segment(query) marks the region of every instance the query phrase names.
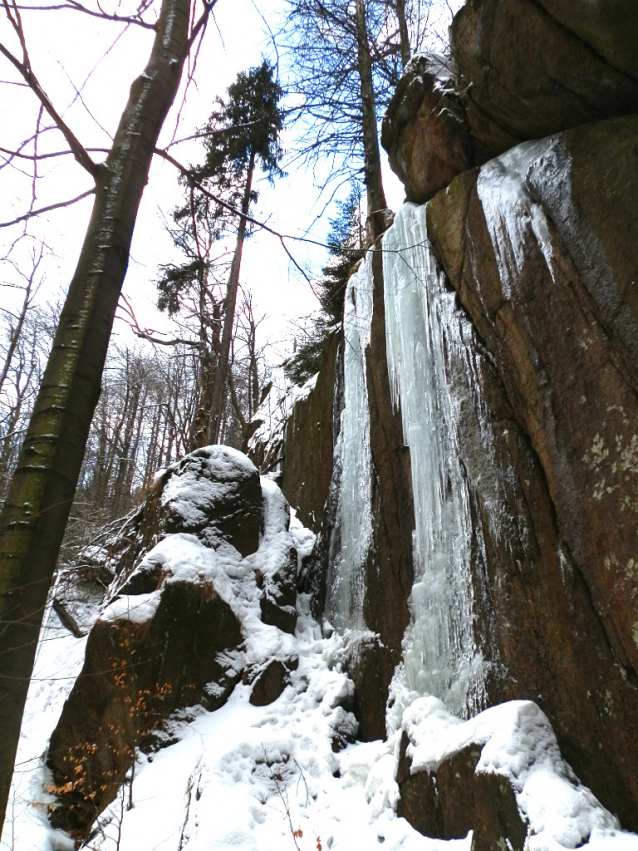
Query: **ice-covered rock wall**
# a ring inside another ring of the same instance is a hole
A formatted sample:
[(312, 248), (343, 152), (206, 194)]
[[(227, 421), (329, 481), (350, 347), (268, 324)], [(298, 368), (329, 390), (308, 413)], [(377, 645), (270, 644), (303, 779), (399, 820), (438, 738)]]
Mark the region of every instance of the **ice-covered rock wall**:
[(482, 658), (475, 644), (473, 624), (473, 592), (470, 571), (471, 524), (468, 485), (463, 473), (456, 435), (459, 405), (448, 376), (452, 360), (463, 361), (468, 338), (467, 322), (455, 308), (453, 294), (446, 288), (427, 236), (424, 208), (408, 204), (401, 209), (383, 240), (383, 265), (388, 363), (394, 405), (401, 410), (405, 442), (410, 451), (415, 520), (414, 546), (415, 580), (412, 590), (413, 623), (406, 639), (404, 662), (407, 688), (439, 697), (453, 711), (461, 716), (483, 706)]
[(338, 466), (340, 470), (336, 523), (331, 531), (326, 614), (339, 630), (364, 628), (363, 607), (365, 584), (364, 574), (372, 539), (370, 426), (367, 387), (365, 351), (370, 341), (373, 281), (370, 263), (363, 263), (356, 274), (351, 277), (346, 292), (344, 310), (344, 408), (341, 414), (341, 427), (336, 449)]

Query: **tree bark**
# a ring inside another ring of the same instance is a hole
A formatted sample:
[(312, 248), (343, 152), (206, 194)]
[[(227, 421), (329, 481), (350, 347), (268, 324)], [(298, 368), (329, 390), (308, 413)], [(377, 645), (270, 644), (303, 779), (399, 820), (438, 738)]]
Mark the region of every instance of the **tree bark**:
[(365, 9), (365, 0), (356, 0), (356, 17), (358, 60), (358, 67), (361, 85), (362, 130), (364, 155), (364, 183), (366, 188), (367, 206), (367, 220), (368, 242), (372, 242), (386, 230), (386, 212), (387, 204), (382, 183), (381, 162), (379, 147), (371, 59)]
[(400, 49), (402, 62), (402, 69), (404, 71), (411, 57), (411, 53), (405, 9), (405, 0), (396, 0), (396, 12), (399, 28)]
[(242, 215), (240, 219), (237, 236), (236, 246), (232, 261), (224, 307), (224, 320), (218, 361), (215, 376), (209, 422), (208, 437), (209, 443), (217, 443), (219, 439), (223, 408), (223, 394), (228, 382), (228, 375), (231, 345), (233, 333), (241, 261), (246, 228), (246, 220), (249, 210), (255, 164), (255, 154), (251, 151), (241, 209)]
[(151, 55), (144, 73), (134, 82), (111, 149), (105, 163), (97, 168), (95, 201), (86, 237), (58, 326), (52, 350), (0, 522), (0, 772), (0, 830), (5, 815), (22, 716), (47, 595), (79, 475), (93, 413), (100, 394), (101, 378), (115, 312), (128, 263), (130, 246), (138, 209), (159, 132), (176, 94), (189, 44), (190, 0), (163, 0)]

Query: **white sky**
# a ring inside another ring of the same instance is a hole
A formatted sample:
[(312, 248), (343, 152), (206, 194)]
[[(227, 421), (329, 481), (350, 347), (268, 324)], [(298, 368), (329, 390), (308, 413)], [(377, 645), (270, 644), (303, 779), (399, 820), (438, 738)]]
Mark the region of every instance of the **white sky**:
[[(134, 27), (125, 32), (106, 58), (101, 58), (124, 28), (119, 24), (108, 24), (71, 11), (22, 12), (34, 70), (71, 128), (86, 147), (108, 147), (127, 98), (130, 84), (146, 64), (153, 33)], [(188, 136), (206, 121), (216, 96), (223, 95), (239, 71), (259, 63), (272, 44), (252, 0), (219, 0), (200, 53), (195, 77), (182, 112), (177, 138)], [(155, 159), (139, 213), (124, 290), (143, 326), (166, 327), (166, 320), (155, 311), (156, 292), (154, 283), (158, 265), (179, 258), (161, 221), (182, 200), (175, 170), (168, 163)], [(290, 263), (276, 238), (262, 232), (246, 242), (240, 281), (253, 292), (257, 311), (271, 317), (261, 328), (272, 343), (287, 335), (286, 320), (309, 314), (318, 305), (308, 285)], [(90, 198), (68, 209), (56, 211), (31, 222), (28, 231), (45, 240), (53, 255), (49, 259), (43, 296), (48, 299), (70, 282), (93, 203)], [(310, 174), (296, 170), (272, 187), (262, 184), (260, 201), (250, 212), (284, 234), (302, 234), (317, 214), (316, 193)], [(0, 145), (11, 148), (32, 132), (39, 105), (30, 91), (12, 84), (0, 86)], [(47, 178), (37, 181), (38, 207), (72, 197), (91, 187), (90, 179), (70, 156), (49, 161), (40, 168)], [(0, 170), (0, 222), (26, 211), (31, 193), (31, 180), (12, 167)], [(301, 266), (313, 266), (316, 274), (325, 260), (325, 253), (291, 241), (290, 249)], [(395, 209), (403, 202), (403, 188), (387, 167), (384, 176), (389, 205)], [(171, 152), (181, 161), (198, 160), (201, 149), (196, 142), (174, 147)], [(258, 5), (275, 31), (281, 2), (267, 0)], [(41, 136), (40, 150), (61, 150), (65, 145), (58, 132), (54, 131)], [(159, 145), (168, 143), (175, 133), (178, 99), (164, 127)], [(0, 40), (17, 51), (16, 40), (3, 19), (0, 23)], [(0, 55), (0, 81), (19, 79), (6, 59)], [(16, 229), (0, 229), (0, 257), (5, 255), (7, 240), (15, 239)], [(5, 263), (0, 265), (0, 282), (16, 281), (15, 272)], [(24, 243), (11, 256), (24, 268), (29, 265)], [(309, 235), (324, 240), (328, 224), (326, 216)], [(11, 303), (12, 292), (0, 288), (4, 304)], [(114, 334), (127, 333), (123, 323), (116, 322)], [(76, 97), (76, 88), (81, 88), (81, 99)]]

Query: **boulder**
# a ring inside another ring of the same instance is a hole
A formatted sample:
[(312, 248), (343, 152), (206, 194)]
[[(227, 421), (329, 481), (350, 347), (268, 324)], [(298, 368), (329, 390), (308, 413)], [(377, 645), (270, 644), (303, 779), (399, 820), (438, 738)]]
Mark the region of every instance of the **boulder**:
[[(257, 469), (244, 455), (225, 446), (201, 448), (160, 474), (143, 507), (120, 528), (125, 540), (113, 539), (109, 559), (118, 567), (105, 606), (89, 634), (83, 669), (72, 690), (50, 742), (47, 761), (53, 777), (52, 790), (57, 799), (51, 810), (51, 822), (79, 839), (85, 838), (95, 818), (116, 796), (134, 760), (137, 747), (148, 751), (170, 742), (170, 720), (173, 713), (196, 705), (210, 711), (224, 704), (243, 672), (246, 622), (260, 629), (260, 610), (265, 621), (293, 632), (296, 622), (296, 551), (289, 533), (290, 507), (276, 485), (266, 480), (261, 484)], [(279, 687), (276, 668), (266, 668), (259, 687), (270, 701)], [(256, 552), (262, 539), (265, 557)], [(261, 657), (258, 649), (251, 658)]]
[(388, 154), (391, 167), (403, 183), (408, 201), (423, 203), (448, 184), (458, 174), (474, 165), (474, 145), (466, 124), (464, 108), (454, 88), (450, 61), (433, 53), (414, 56), (401, 77), (383, 120), (381, 141)]
[(404, 817), (423, 835), (446, 840), (465, 838), (469, 831), (473, 831), (471, 851), (491, 851), (508, 848), (512, 851), (524, 851), (528, 827), (518, 808), (514, 791), (507, 777), (503, 775), (476, 771), (483, 750), (481, 744), (471, 743), (445, 758), (435, 771), (423, 771), (411, 774), (411, 762), (407, 754), (408, 736), (403, 732), (396, 778), (401, 793), (396, 815)]
[(119, 598), (100, 618), (89, 635), (84, 665), (50, 741), (47, 762), (53, 776), (53, 789), (58, 799), (51, 813), (52, 824), (80, 837), (84, 836), (97, 816), (116, 796), (134, 760), (136, 746), (149, 737), (176, 708), (200, 703), (211, 710), (223, 704), (240, 676), (225, 653), (241, 645), (242, 635), (239, 621), (229, 606), (217, 593), (212, 583), (169, 581), (155, 594)]
[(157, 512), (157, 522), (164, 533), (169, 534), (176, 531), (194, 534), (208, 546), (214, 547), (222, 541), (230, 543), (244, 557), (258, 550), (261, 525), (261, 491), (259, 473), (254, 465), (242, 453), (225, 446), (209, 446), (195, 451), (167, 470), (162, 478), (163, 484)]
[(413, 701), (403, 712), (396, 778), (400, 796), (398, 811), (426, 836), (447, 840), (464, 838), (472, 830), (472, 851), (494, 851), (501, 848), (522, 851), (527, 848), (575, 848), (585, 846), (605, 832), (619, 834), (619, 822), (579, 780), (563, 758), (549, 720), (533, 701), (513, 701), (489, 708), (466, 720), (451, 715), (442, 702), (431, 696), (424, 696)]
[(604, 0), (575, 4), (560, 0), (469, 0), (455, 17), (451, 29), (451, 45), (456, 85), (466, 109), (467, 120), (481, 163), (522, 141), (539, 138), (595, 120), (638, 112), (638, 63), (635, 46), (638, 35), (638, 16), (633, 6), (620, 0)]
[[(638, 787), (634, 768), (638, 755), (638, 643), (634, 601), (638, 591), (635, 546), (638, 517), (638, 467), (636, 460), (638, 409), (638, 320), (636, 280), (638, 235), (634, 210), (638, 181), (635, 150), (638, 116), (585, 125), (539, 143), (526, 143), (480, 169), (459, 176), (427, 206), (428, 229), (437, 257), (476, 329), (476, 352), (486, 354), (478, 370), (492, 425), (489, 432), (461, 425), (460, 442), (469, 481), (476, 537), (473, 568), (482, 651), (491, 662), (487, 686), (489, 702), (525, 697), (538, 701), (550, 718), (566, 758), (599, 799), (630, 829), (638, 829)], [(493, 518), (509, 518), (501, 532)]]
[(253, 706), (264, 706), (269, 705), (279, 698), (290, 681), (290, 673), (298, 668), (298, 658), (286, 660), (273, 659), (258, 672), (254, 679), (249, 701)]
[(80, 555), (82, 561), (96, 576), (101, 576), (103, 584), (109, 584), (115, 575), (117, 585), (123, 585), (154, 545), (171, 533), (181, 531), (194, 534), (203, 542), (213, 547), (226, 540), (245, 556), (255, 552), (259, 544), (262, 501), (259, 473), (248, 457), (227, 446), (208, 446), (197, 450), (171, 466), (157, 473), (145, 500), (136, 512), (111, 524), (104, 544), (85, 548)]

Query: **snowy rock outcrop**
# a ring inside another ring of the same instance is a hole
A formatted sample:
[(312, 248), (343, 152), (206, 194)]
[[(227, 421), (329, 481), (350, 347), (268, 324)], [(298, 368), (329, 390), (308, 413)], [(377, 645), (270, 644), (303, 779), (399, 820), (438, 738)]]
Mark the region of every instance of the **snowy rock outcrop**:
[(297, 547), (290, 528), (290, 508), (277, 486), (265, 479), (260, 483), (256, 468), (244, 455), (224, 446), (199, 449), (163, 473), (149, 501), (153, 509), (156, 542), (133, 568), (117, 574), (104, 606), (88, 638), (84, 665), (50, 740), (47, 761), (53, 777), (52, 824), (83, 837), (101, 811), (113, 801), (135, 759), (137, 747), (150, 752), (171, 742), (169, 717), (194, 705), (211, 711), (223, 705), (240, 679), (253, 684), (255, 705), (269, 705), (283, 691), (298, 661), (287, 634), (294, 633), (297, 617), (296, 601)]

